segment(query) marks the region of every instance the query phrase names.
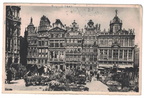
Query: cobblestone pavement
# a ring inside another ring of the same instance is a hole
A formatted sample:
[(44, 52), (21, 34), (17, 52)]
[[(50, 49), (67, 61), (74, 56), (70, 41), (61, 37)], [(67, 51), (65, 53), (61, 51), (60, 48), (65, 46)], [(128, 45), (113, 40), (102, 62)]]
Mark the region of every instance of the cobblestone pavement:
[(108, 89), (108, 87), (104, 84), (102, 82), (98, 81), (93, 77), (91, 82), (88, 82), (86, 85), (87, 88), (88, 86), (89, 90), (89, 91), (102, 92), (109, 92)]
[[(10, 89), (12, 89), (14, 91), (41, 91), (47, 87), (45, 86), (30, 86), (26, 87), (25, 84), (24, 80), (22, 79), (18, 80), (15, 80), (11, 81), (11, 84), (5, 84), (5, 88), (9, 90)], [(89, 89), (89, 91), (102, 92), (109, 92), (108, 89), (108, 87), (104, 84), (102, 82), (95, 80), (97, 79), (92, 78), (92, 81), (87, 83), (86, 82), (86, 87), (90, 88)]]

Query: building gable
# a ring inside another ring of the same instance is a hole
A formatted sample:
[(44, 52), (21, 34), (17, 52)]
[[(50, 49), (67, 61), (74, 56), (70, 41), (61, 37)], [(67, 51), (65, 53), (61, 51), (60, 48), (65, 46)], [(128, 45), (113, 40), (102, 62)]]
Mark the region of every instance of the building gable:
[(51, 29), (50, 28), (49, 32), (64, 32), (67, 31), (63, 29), (58, 27), (56, 27)]

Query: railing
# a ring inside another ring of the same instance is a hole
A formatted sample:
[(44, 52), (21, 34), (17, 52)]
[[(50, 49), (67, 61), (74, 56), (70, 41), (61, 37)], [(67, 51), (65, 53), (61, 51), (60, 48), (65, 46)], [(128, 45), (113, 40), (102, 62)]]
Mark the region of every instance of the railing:
[(60, 59), (54, 58), (50, 58), (50, 61), (56, 61), (56, 62), (60, 61), (64, 61), (64, 59)]

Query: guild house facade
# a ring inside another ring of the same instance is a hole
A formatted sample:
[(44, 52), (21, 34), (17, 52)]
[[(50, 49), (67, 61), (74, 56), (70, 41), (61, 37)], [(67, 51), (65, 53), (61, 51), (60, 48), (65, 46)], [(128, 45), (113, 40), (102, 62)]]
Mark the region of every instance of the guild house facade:
[(122, 20), (118, 17), (117, 13), (117, 9), (114, 17), (110, 22), (108, 31), (104, 30), (102, 31), (100, 26), (102, 26), (100, 24), (96, 23), (96, 24), (91, 20), (89, 20), (86, 24), (84, 28), (84, 30), (80, 30), (78, 25), (76, 21), (72, 22), (72, 25), (68, 27), (69, 26), (63, 25), (63, 24), (60, 19), (56, 19), (55, 23), (51, 23), (49, 19), (45, 16), (41, 16), (40, 23), (38, 28), (34, 27), (32, 17), (30, 23), (26, 29), (25, 33), (27, 33), (28, 48), (27, 63), (27, 64), (36, 65), (39, 67), (43, 66), (47, 68), (56, 69), (62, 69), (60, 70), (75, 68), (79, 67), (83, 67), (89, 70), (95, 70), (101, 67), (105, 67), (109, 68), (115, 66), (122, 67), (120, 68), (133, 67), (134, 65), (134, 52), (135, 48), (134, 41), (135, 37), (134, 30), (131, 29), (127, 30), (123, 29), (123, 25)]
[(127, 67), (133, 67), (134, 63), (134, 46), (135, 48), (134, 41), (135, 37), (134, 30), (130, 29), (128, 30), (122, 29), (123, 24), (121, 19), (119, 18), (117, 14), (117, 10), (116, 9), (116, 14), (112, 20), (111, 20), (109, 25), (110, 29), (109, 31), (101, 31), (98, 35), (99, 55), (98, 53), (99, 59), (98, 57), (99, 66), (101, 66), (110, 67), (114, 65), (120, 67), (124, 68)]

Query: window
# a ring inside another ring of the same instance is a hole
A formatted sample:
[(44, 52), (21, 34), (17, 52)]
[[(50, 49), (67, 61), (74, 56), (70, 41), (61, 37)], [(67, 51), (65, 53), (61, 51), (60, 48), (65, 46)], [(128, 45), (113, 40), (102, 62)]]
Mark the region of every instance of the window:
[(112, 50), (109, 50), (109, 58), (112, 58)]
[(129, 59), (132, 59), (132, 50), (129, 50), (129, 56), (128, 54)]
[(78, 52), (80, 52), (80, 48), (78, 48)]
[(132, 39), (129, 39), (129, 46), (133, 46), (133, 44)]
[(101, 41), (101, 45), (103, 45), (104, 44), (102, 39)]
[(123, 50), (120, 50), (119, 58), (122, 59), (123, 57)]
[(75, 40), (75, 39), (72, 39), (74, 44)]
[(41, 46), (41, 41), (39, 41), (39, 46)]
[(53, 38), (53, 34), (51, 34), (51, 38)]
[(128, 46), (128, 38), (126, 38), (125, 41), (125, 46)]
[(123, 46), (123, 39), (120, 40), (120, 45)]
[(107, 59), (107, 50), (104, 50), (104, 59)]
[(47, 60), (45, 60), (45, 64), (47, 64)]
[(91, 55), (90, 57), (90, 61), (93, 61), (93, 57)]
[(57, 39), (59, 35), (57, 34), (55, 36)]
[(63, 47), (63, 45), (64, 44), (60, 43), (60, 47)]
[(118, 58), (118, 50), (113, 50), (113, 58), (117, 60)]
[(124, 50), (124, 59), (127, 60), (127, 50)]
[(103, 50), (101, 48), (100, 53), (100, 58), (103, 59)]
[(55, 43), (55, 47), (59, 47), (59, 43)]
[(81, 40), (78, 40), (78, 43), (81, 43)]
[(94, 57), (94, 61), (97, 61), (97, 59), (98, 58)]
[(53, 58), (53, 51), (50, 51), (50, 57)]
[(62, 37), (64, 37), (64, 34), (62, 34)]
[(54, 47), (54, 43), (50, 43), (50, 47)]
[(82, 61), (85, 61), (87, 59), (84, 57), (82, 57)]

